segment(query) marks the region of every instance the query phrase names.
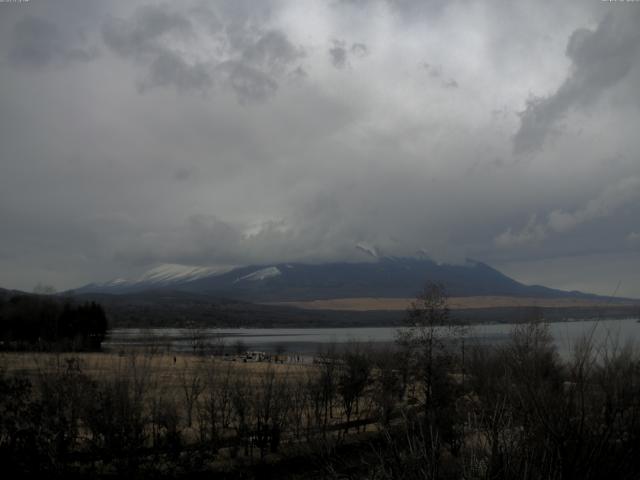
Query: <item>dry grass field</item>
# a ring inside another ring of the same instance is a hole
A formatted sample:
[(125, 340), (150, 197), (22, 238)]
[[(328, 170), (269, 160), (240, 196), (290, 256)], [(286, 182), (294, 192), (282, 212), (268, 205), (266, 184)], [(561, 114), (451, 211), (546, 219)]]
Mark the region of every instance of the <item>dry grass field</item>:
[(274, 372), (278, 376), (293, 380), (306, 375), (314, 369), (314, 365), (291, 363), (232, 361), (210, 356), (161, 353), (147, 354), (133, 351), (125, 354), (88, 352), (68, 353), (8, 352), (0, 352), (0, 369), (10, 375), (23, 375), (33, 378), (43, 375), (66, 372), (75, 369), (94, 379), (107, 379), (128, 377), (142, 374), (150, 384), (160, 385), (164, 388), (182, 389), (185, 377), (203, 376), (212, 371), (229, 371), (232, 377), (240, 376), (246, 379), (258, 379), (268, 371)]
[[(449, 297), (448, 302), (449, 309), (477, 309), (511, 307), (509, 308), (522, 307), (569, 308), (594, 307), (604, 307), (609, 305), (605, 302), (598, 300), (571, 298), (561, 298), (555, 299), (528, 297), (491, 296), (472, 296), (470, 297)], [(347, 298), (305, 301), (279, 302), (269, 303), (273, 305), (290, 306), (304, 309), (319, 310), (364, 311), (401, 311), (406, 310), (414, 299), (408, 298), (387, 298), (359, 297), (357, 298)], [(615, 301), (615, 305), (633, 305), (629, 302)]]
[[(254, 411), (260, 408), (265, 390), (282, 401), (287, 390), (304, 385), (309, 379), (319, 375), (318, 365), (298, 363), (279, 363), (274, 361), (244, 362), (241, 357), (231, 357), (227, 359), (205, 355), (162, 353), (134, 349), (121, 353), (74, 352), (60, 353), (16, 352), (0, 352), (0, 374), (8, 379), (12, 377), (27, 379), (40, 391), (53, 385), (60, 389), (60, 381), (76, 381), (82, 376), (112, 391), (118, 385), (127, 385), (126, 389), (133, 400), (132, 406), (138, 401), (147, 418), (158, 416), (157, 408), (169, 405), (169, 412), (175, 412), (176, 425), (185, 444), (192, 445), (202, 441), (203, 433), (211, 419), (208, 415), (225, 415), (217, 409), (224, 409), (230, 417), (234, 396), (240, 395), (245, 406), (247, 415), (254, 415)], [(237, 427), (229, 423), (220, 428), (221, 439), (237, 435)]]

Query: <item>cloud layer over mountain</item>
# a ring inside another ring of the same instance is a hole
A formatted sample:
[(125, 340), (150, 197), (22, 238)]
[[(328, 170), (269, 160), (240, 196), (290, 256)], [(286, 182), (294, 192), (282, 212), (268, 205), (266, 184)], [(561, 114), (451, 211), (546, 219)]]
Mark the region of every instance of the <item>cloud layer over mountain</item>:
[(186, 0), (182, 2), (62, 0), (0, 4), (0, 286), (29, 289), (40, 281), (61, 289), (119, 276), (133, 276), (159, 263), (216, 266), (298, 261), (365, 260), (371, 256), (356, 245), (368, 245), (380, 254), (411, 255), (423, 250), (436, 259), (455, 262), (470, 256), (486, 262), (523, 281), (609, 294), (621, 280), (620, 294), (640, 296), (640, 137), (637, 133), (640, 119), (640, 3), (568, 1), (563, 3), (388, 0), (325, 0), (311, 3), (288, 0)]

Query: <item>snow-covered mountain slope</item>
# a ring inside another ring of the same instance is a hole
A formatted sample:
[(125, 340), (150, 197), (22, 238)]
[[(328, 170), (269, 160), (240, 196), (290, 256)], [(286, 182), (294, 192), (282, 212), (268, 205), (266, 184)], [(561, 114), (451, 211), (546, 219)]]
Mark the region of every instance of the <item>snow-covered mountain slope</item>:
[(233, 269), (233, 267), (212, 267), (192, 266), (176, 264), (161, 264), (145, 272), (137, 278), (131, 279), (127, 279), (119, 278), (101, 283), (92, 283), (75, 290), (78, 293), (98, 292), (105, 293), (126, 293), (183, 284), (203, 278), (210, 277), (226, 273)]
[(293, 263), (269, 265), (257, 265), (227, 269), (173, 265), (162, 265), (151, 270), (132, 281), (119, 279), (101, 284), (90, 284), (75, 291), (79, 293), (128, 293), (162, 289), (259, 302), (314, 300), (363, 297), (413, 298), (428, 281), (442, 284), (450, 296), (511, 296), (549, 298), (572, 297), (593, 297), (579, 292), (566, 292), (539, 286), (527, 286), (509, 277), (481, 262), (471, 261), (457, 265), (437, 263), (430, 259), (416, 258), (380, 257), (375, 261), (355, 263), (341, 262), (314, 264)]
[(232, 267), (206, 267), (190, 266), (175, 264), (163, 264), (146, 272), (135, 281), (140, 282), (147, 282), (160, 284), (163, 283), (170, 283), (190, 281), (212, 275), (221, 274), (226, 272), (232, 270)]
[(234, 283), (245, 281), (260, 281), (276, 276), (281, 275), (280, 268), (271, 266), (271, 267), (264, 268), (249, 274), (243, 276), (234, 281)]

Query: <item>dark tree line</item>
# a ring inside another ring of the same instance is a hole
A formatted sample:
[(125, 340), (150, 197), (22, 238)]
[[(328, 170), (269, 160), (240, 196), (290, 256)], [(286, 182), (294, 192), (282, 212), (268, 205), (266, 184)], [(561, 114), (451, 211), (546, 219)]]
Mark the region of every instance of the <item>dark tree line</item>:
[(92, 350), (99, 349), (108, 328), (108, 321), (103, 307), (95, 302), (75, 304), (68, 300), (62, 300), (46, 296), (32, 295), (17, 295), (4, 299), (0, 299), (0, 349), (59, 349)]

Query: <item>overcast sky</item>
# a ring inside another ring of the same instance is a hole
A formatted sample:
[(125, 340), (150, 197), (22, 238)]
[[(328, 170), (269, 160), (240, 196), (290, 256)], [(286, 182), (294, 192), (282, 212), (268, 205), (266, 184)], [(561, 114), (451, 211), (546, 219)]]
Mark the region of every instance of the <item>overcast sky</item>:
[(213, 266), (293, 261), (368, 260), (356, 245), (361, 242), (389, 255), (413, 255), (422, 250), (439, 261), (458, 262), (468, 257), (484, 261), (525, 282), (610, 295), (621, 281), (619, 295), (640, 296), (640, 3), (569, 0), (563, 2), (423, 0), (266, 0), (182, 1), (32, 0), (21, 3), (0, 3), (0, 286), (30, 290), (39, 282), (63, 289), (115, 277), (135, 275), (160, 263)]

